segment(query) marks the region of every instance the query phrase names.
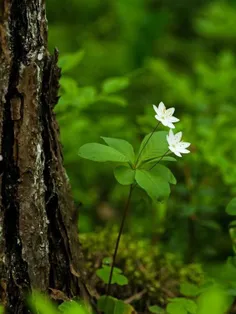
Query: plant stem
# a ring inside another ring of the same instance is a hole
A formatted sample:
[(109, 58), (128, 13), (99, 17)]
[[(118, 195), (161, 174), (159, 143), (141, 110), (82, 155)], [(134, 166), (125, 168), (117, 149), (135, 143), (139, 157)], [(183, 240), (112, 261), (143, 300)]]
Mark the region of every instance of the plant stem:
[(126, 219), (129, 207), (132, 194), (134, 188), (133, 185), (130, 185), (130, 188), (128, 196), (124, 210), (122, 219), (118, 235), (116, 242), (115, 249), (113, 254), (112, 263), (107, 289), (106, 295), (108, 296), (110, 293), (111, 282), (112, 280), (113, 271), (115, 264), (117, 254), (119, 246), (121, 236), (123, 231), (125, 220)]
[(152, 137), (154, 133), (157, 129), (160, 123), (159, 121), (158, 123), (150, 135), (143, 147), (139, 153), (137, 159), (135, 163), (135, 167), (136, 167), (143, 151), (151, 138)]
[(169, 150), (164, 154), (163, 153), (163, 157), (162, 155), (159, 160), (152, 166), (148, 169), (149, 171), (153, 169), (164, 157), (168, 154)]

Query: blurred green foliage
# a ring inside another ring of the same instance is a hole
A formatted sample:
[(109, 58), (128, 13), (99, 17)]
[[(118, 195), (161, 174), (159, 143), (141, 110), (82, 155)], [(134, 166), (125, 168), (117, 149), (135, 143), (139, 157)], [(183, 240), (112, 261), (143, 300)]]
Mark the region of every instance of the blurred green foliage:
[[(54, 303), (50, 300), (48, 296), (39, 293), (35, 291), (28, 297), (28, 301), (29, 307), (32, 311), (32, 313), (43, 314), (91, 314), (92, 312), (90, 308), (82, 301), (76, 300), (71, 300), (65, 301), (58, 306), (56, 302)], [(56, 301), (60, 300), (61, 299), (57, 296)], [(63, 294), (62, 292), (57, 290), (57, 292)], [(55, 300), (55, 295), (54, 298)]]
[[(227, 295), (226, 291), (220, 285), (213, 285), (204, 290), (196, 300), (187, 299), (182, 297), (169, 299), (169, 303), (165, 310), (156, 305), (148, 306), (148, 312), (144, 313), (169, 314), (207, 314), (213, 311), (217, 314), (222, 314), (226, 312), (232, 304), (233, 299)], [(77, 300), (64, 301), (58, 306), (47, 297), (41, 294), (34, 292), (29, 298), (29, 307), (34, 313), (43, 314), (45, 313), (50, 314), (89, 314), (98, 313), (98, 311), (93, 310), (84, 302)], [(110, 314), (133, 314), (137, 313), (133, 307), (125, 302), (110, 296), (100, 296), (98, 302), (97, 306), (99, 313)]]
[(70, 0), (68, 4), (61, 0), (47, 0), (47, 10), (49, 25), (49, 46), (51, 50), (57, 45), (61, 54), (60, 63), (62, 67), (61, 90), (61, 98), (56, 108), (57, 117), (61, 128), (61, 139), (63, 144), (65, 164), (73, 189), (74, 197), (80, 209), (80, 231), (85, 232), (93, 231), (95, 226), (118, 223), (122, 207), (128, 192), (126, 188), (117, 186), (110, 168), (80, 159), (78, 155), (79, 146), (89, 142), (101, 142), (100, 136), (123, 138), (130, 142), (137, 149), (144, 135), (150, 132), (155, 125), (154, 113), (151, 104), (163, 101), (167, 107), (176, 107), (175, 115), (182, 120), (177, 125), (177, 130), (184, 130), (184, 139), (192, 143), (191, 154), (175, 163), (168, 163), (177, 179), (178, 184), (172, 187), (172, 193), (169, 201), (155, 205), (143, 199), (141, 190), (134, 197), (127, 229), (134, 237), (146, 237), (166, 251), (179, 252), (187, 261), (222, 260), (232, 252), (228, 228), (229, 219), (224, 210), (228, 202), (236, 194), (236, 104), (236, 95), (235, 91), (236, 77), (236, 1), (198, 0), (187, 1), (161, 0)]

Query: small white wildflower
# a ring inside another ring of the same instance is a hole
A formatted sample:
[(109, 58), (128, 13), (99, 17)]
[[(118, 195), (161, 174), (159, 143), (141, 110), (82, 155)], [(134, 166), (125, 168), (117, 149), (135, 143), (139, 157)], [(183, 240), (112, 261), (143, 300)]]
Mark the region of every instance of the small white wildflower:
[(181, 141), (182, 136), (182, 132), (177, 132), (179, 133), (174, 134), (172, 130), (170, 130), (168, 135), (167, 136), (167, 141), (169, 145), (168, 148), (176, 155), (180, 157), (182, 157), (181, 153), (182, 154), (186, 154), (191, 152), (185, 148), (189, 147), (191, 145), (190, 143)]
[(175, 108), (171, 107), (173, 108), (166, 109), (166, 108), (163, 102), (160, 102), (158, 107), (155, 105), (153, 105), (153, 109), (154, 109), (156, 113), (155, 118), (159, 121), (165, 126), (169, 127), (170, 128), (175, 128), (174, 124), (172, 123), (175, 123), (179, 121), (179, 119), (173, 116), (175, 109)]

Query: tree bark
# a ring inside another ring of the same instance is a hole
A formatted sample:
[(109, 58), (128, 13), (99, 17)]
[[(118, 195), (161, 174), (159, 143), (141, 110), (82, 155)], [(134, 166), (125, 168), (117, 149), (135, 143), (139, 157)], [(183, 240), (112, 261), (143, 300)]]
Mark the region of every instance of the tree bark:
[(83, 290), (80, 277), (84, 275), (81, 267), (82, 255), (78, 241), (76, 212), (71, 195), (69, 182), (63, 166), (62, 150), (58, 138), (59, 132), (53, 109), (58, 99), (57, 93), (59, 85), (60, 71), (57, 65), (57, 51), (50, 55), (47, 49), (47, 22), (45, 14), (45, 0), (1, 0), (0, 5), (0, 153), (4, 158), (0, 163), (0, 302), (5, 304), (7, 313), (29, 313), (25, 304), (25, 295), (34, 289), (45, 292), (59, 290), (69, 297), (80, 294)]

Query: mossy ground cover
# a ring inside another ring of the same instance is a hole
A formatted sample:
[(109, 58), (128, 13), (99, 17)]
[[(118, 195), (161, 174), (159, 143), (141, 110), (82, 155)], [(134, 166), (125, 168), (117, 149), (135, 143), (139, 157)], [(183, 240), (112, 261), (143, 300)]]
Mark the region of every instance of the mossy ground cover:
[[(158, 243), (152, 243), (148, 240), (140, 239), (134, 239), (126, 233), (122, 238), (119, 250), (116, 266), (122, 269), (130, 282), (125, 286), (113, 285), (111, 292), (114, 297), (131, 302), (139, 312), (147, 311), (148, 306), (152, 304), (157, 304), (164, 308), (166, 307), (169, 298), (184, 296), (180, 290), (181, 284), (192, 284), (198, 286), (203, 285), (206, 279), (201, 265), (196, 263), (189, 264), (185, 264), (178, 255), (168, 252), (162, 252)], [(97, 294), (102, 295), (105, 293), (105, 285), (101, 279), (96, 275), (96, 270), (101, 267), (104, 259), (112, 255), (117, 234), (117, 228), (106, 228), (93, 233), (83, 234), (79, 237), (83, 247), (86, 263), (86, 268), (90, 285), (95, 289)]]

